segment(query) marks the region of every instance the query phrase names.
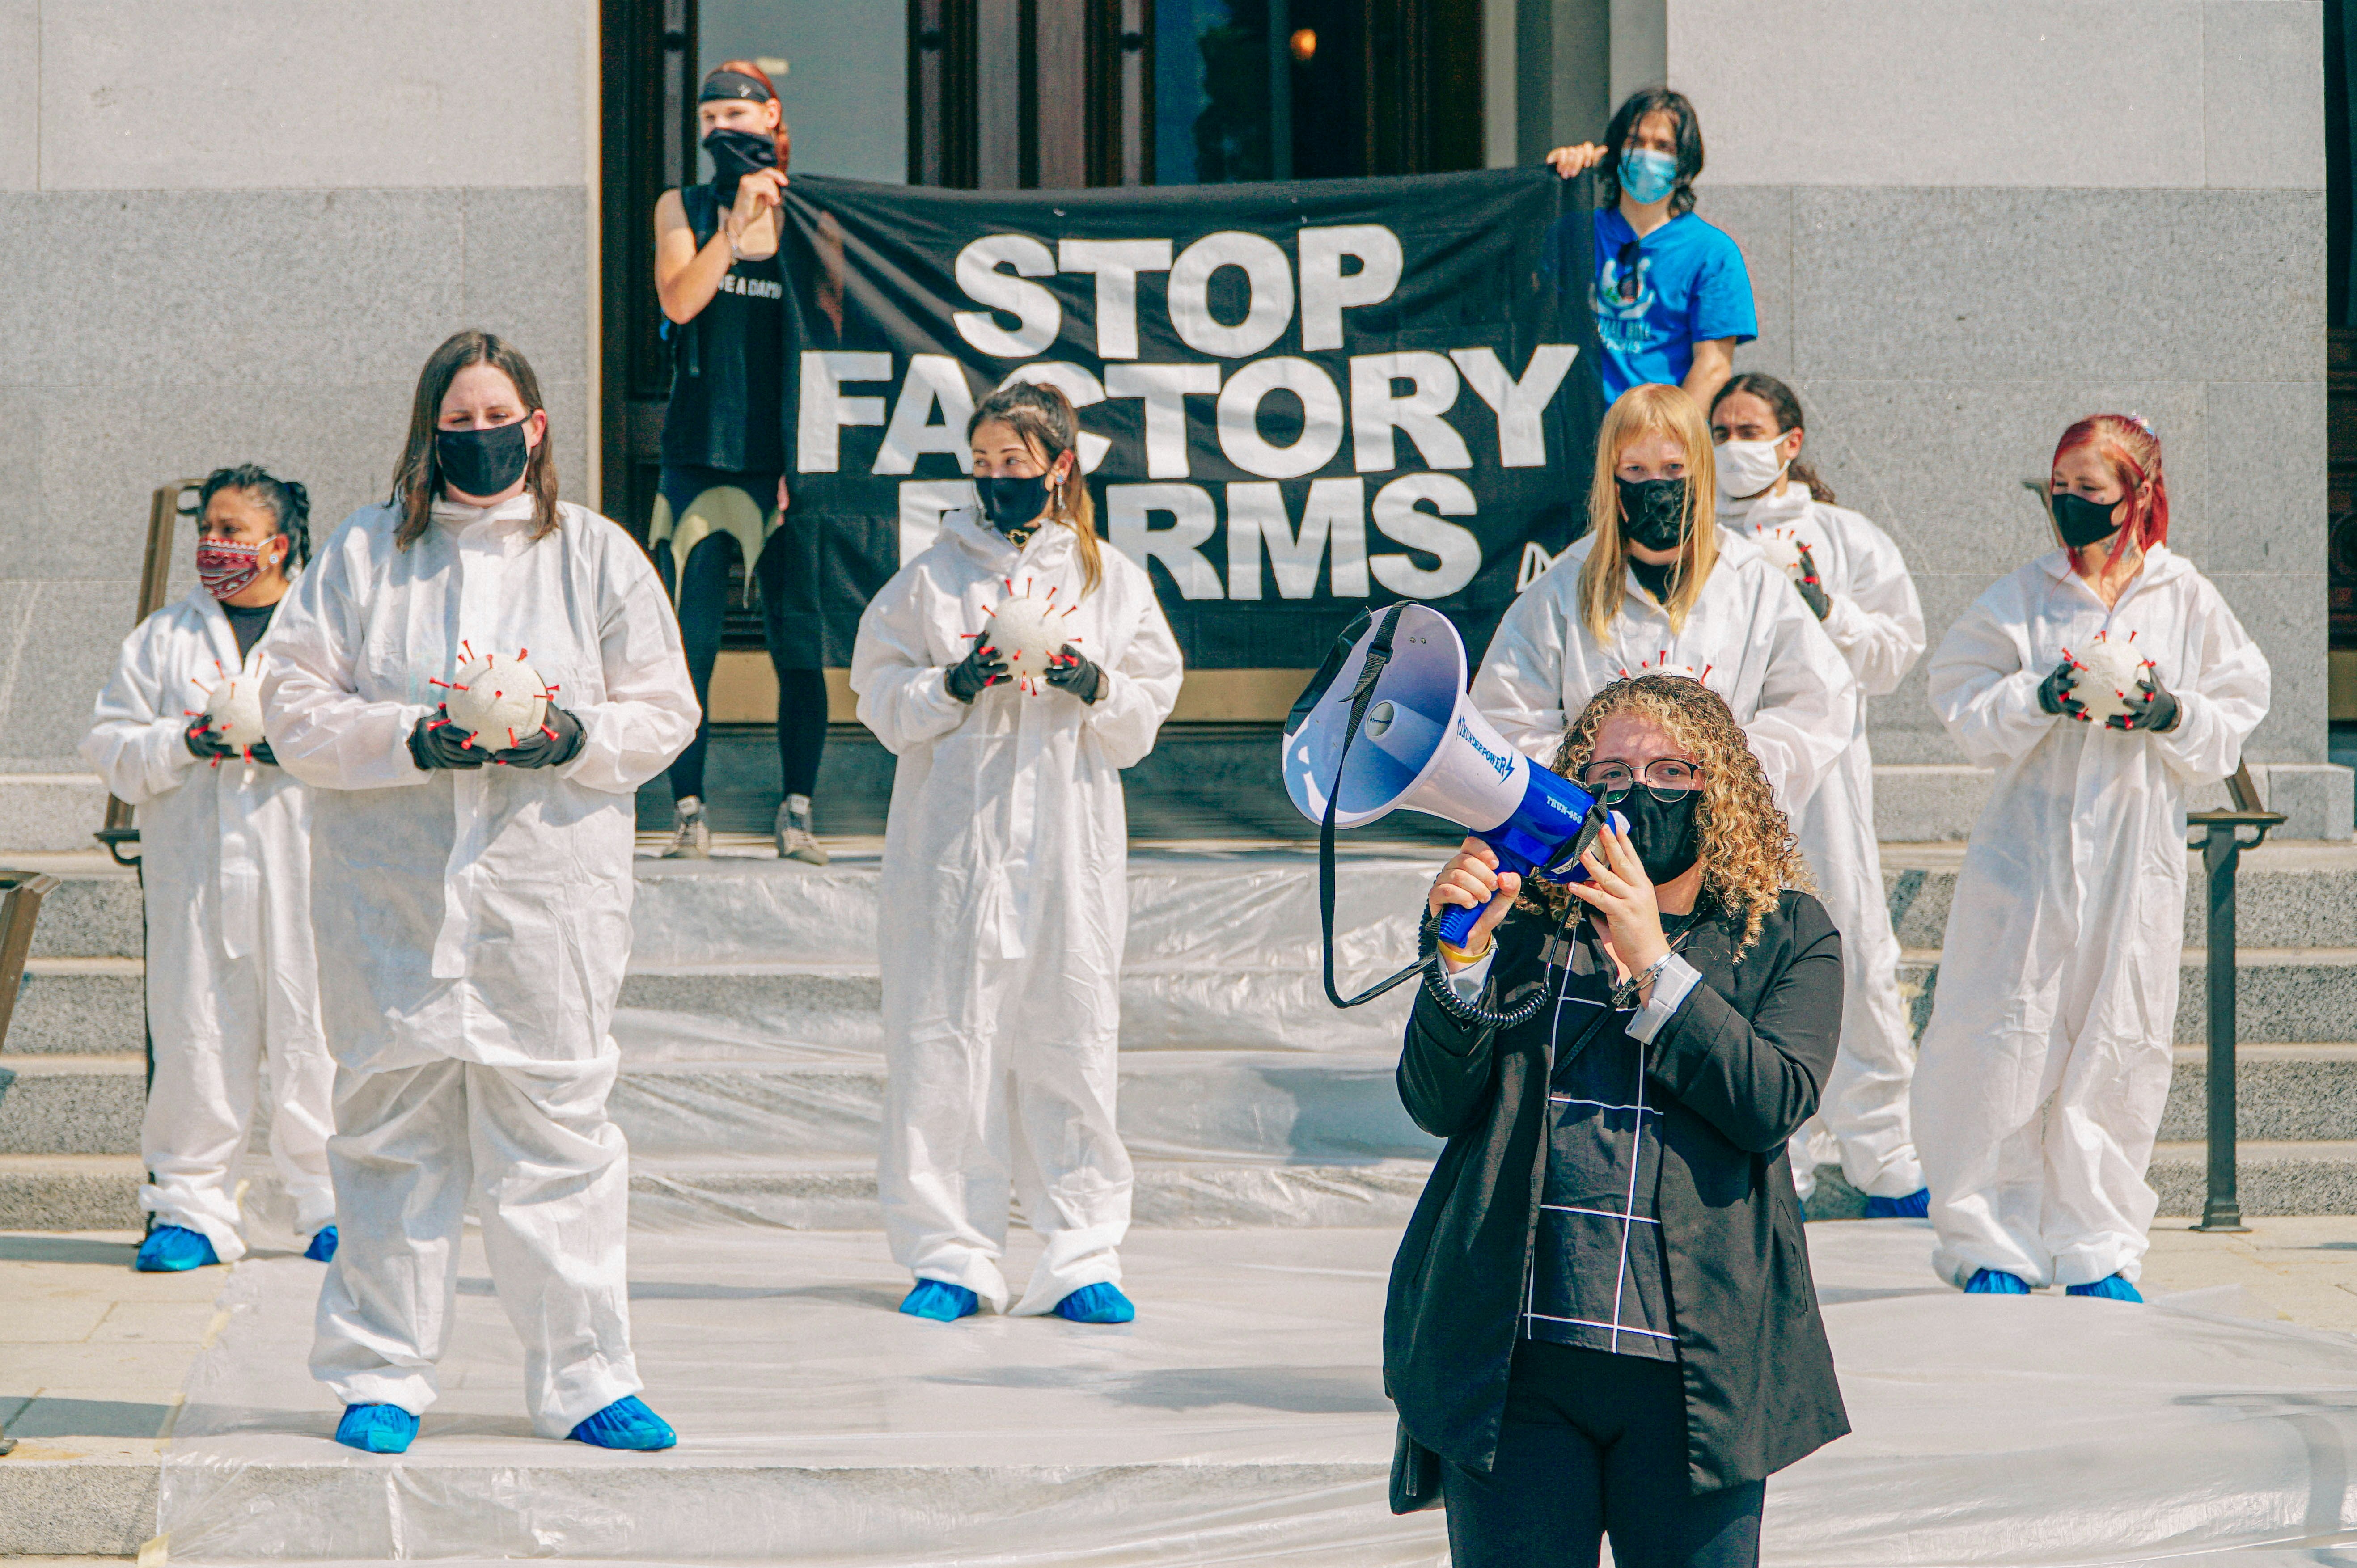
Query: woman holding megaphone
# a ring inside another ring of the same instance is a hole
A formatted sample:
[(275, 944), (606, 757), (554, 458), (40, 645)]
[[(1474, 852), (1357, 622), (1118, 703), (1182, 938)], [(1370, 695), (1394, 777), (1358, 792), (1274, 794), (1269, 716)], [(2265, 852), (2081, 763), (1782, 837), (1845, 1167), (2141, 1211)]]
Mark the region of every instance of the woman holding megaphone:
[[(1757, 1563), (1764, 1478), (1848, 1430), (1812, 1283), (1784, 1144), (1810, 1115), (1835, 1054), (1843, 995), (1841, 938), (1807, 886), (1806, 865), (1753, 750), (1723, 698), (1687, 678), (1648, 674), (1610, 683), (1588, 703), (1549, 759), (1629, 820), (1625, 836), (1607, 828), (1583, 859), (1585, 883), (1524, 882), (1470, 838), (1435, 884), (1428, 908), (1480, 908), (1466, 948), (1440, 951), (1449, 981), (1418, 991), (1397, 1076), (1404, 1102), (1419, 1126), (1448, 1142), (1406, 1232), (1393, 1271), (1385, 1328), (1385, 1379), (1402, 1418), (1393, 1505), (1403, 1511), (1446, 1502), (1453, 1562), (1460, 1568), (1594, 1561), (1605, 1535), (1620, 1563), (1746, 1565)], [(1501, 1027), (1475, 1011), (1510, 1007), (1526, 1021)]]
[(1506, 611), (1471, 688), (1471, 699), (1507, 740), (1536, 760), (1551, 756), (1571, 717), (1610, 682), (1663, 670), (1691, 675), (1726, 700), (1785, 812), (1795, 815), (1853, 741), (1857, 686), (1846, 662), (1786, 576), (1756, 544), (1717, 525), (1714, 446), (1701, 408), (1681, 388), (1644, 384), (1625, 392), (1609, 409), (1599, 430), (1587, 536), (1574, 544)]

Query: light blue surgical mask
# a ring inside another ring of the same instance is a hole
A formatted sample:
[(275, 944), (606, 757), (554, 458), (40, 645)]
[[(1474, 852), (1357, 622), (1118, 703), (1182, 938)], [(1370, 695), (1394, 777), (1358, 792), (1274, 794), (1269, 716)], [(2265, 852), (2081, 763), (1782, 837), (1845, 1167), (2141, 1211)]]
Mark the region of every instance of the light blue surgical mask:
[(1670, 155), (1650, 150), (1630, 149), (1622, 153), (1620, 162), (1620, 183), (1624, 192), (1640, 205), (1649, 205), (1665, 199), (1674, 187), (1677, 174), (1676, 159)]

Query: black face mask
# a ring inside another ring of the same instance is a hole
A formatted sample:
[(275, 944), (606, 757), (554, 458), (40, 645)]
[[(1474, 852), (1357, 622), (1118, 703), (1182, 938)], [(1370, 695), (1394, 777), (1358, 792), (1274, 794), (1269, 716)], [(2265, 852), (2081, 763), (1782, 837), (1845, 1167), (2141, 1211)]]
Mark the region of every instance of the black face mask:
[(702, 145), (713, 159), (715, 168), (714, 186), (716, 196), (723, 204), (734, 203), (740, 177), (759, 169), (776, 167), (777, 159), (775, 143), (771, 135), (728, 129), (716, 129), (705, 137)]
[(436, 431), (436, 452), (443, 480), (451, 489), (469, 497), (492, 497), (514, 484), (524, 475), (531, 452), (525, 436), (530, 415), (506, 425), (477, 429), (448, 429)]
[(1681, 542), (1687, 506), (1687, 482), (1684, 478), (1631, 481), (1615, 477), (1623, 520), (1621, 531), (1624, 541), (1652, 550), (1665, 551), (1676, 548)]
[(1049, 484), (1044, 476), (978, 478), (973, 481), (985, 516), (993, 527), (1003, 532), (1012, 532), (1028, 526), (1048, 510)]
[(2058, 492), (2051, 496), (2054, 517), (2058, 530), (2066, 544), (2074, 550), (2083, 548), (2113, 533), (2120, 525), (2111, 521), (2118, 502), (2105, 503), (2093, 501), (2076, 495)]
[(1648, 787), (1639, 782), (1611, 805), (1629, 820), (1631, 838), (1649, 879), (1658, 886), (1685, 873), (1696, 861), (1701, 852), (1695, 814), (1701, 793), (1699, 789), (1687, 790), (1664, 803)]

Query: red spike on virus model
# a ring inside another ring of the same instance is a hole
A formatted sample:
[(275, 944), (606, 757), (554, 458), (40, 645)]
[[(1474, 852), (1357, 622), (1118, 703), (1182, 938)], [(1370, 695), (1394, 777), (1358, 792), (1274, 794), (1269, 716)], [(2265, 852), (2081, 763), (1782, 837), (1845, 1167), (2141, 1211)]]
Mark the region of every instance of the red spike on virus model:
[[(242, 671), (231, 675), (224, 671), (219, 682), (205, 690), (208, 698), (201, 712), (210, 720), (210, 731), (222, 744), (241, 752), (264, 741), (258, 677)], [(217, 671), (222, 668), (216, 660)]]
[(445, 705), (452, 725), (469, 737), (469, 744), (498, 751), (510, 749), (544, 726), (547, 699), (554, 691), (522, 657), (503, 658), (495, 654), (474, 655), (469, 645), (461, 644), (466, 656), (449, 682), (431, 682), (447, 692)]

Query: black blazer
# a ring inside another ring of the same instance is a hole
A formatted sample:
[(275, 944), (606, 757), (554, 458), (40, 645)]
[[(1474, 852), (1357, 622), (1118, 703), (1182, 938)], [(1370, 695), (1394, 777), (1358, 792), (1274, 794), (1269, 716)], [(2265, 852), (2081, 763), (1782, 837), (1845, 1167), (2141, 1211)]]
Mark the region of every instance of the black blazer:
[[(1836, 1049), (1842, 1003), (1841, 937), (1814, 897), (1788, 890), (1738, 962), (1741, 918), (1721, 915), (1698, 924), (1682, 953), (1703, 976), (1651, 1044), (1648, 1067), (1663, 1113), (1659, 1207), (1685, 1397), (1690, 1487), (1699, 1493), (1761, 1478), (1849, 1431), (1813, 1285), (1785, 1144), (1814, 1111)], [(1463, 1026), (1419, 990), (1396, 1079), (1405, 1109), (1422, 1128), (1448, 1141), (1405, 1234), (1391, 1276), (1384, 1334), (1384, 1379), (1408, 1438), (1461, 1466), (1486, 1473), (1493, 1464), (1544, 1172), (1549, 1009), (1510, 1033)], [(1543, 980), (1540, 950), (1553, 925), (1519, 910), (1500, 926), (1487, 1004), (1518, 1002)]]

